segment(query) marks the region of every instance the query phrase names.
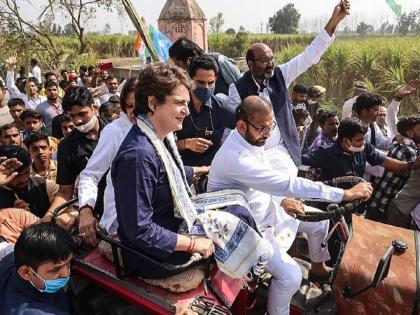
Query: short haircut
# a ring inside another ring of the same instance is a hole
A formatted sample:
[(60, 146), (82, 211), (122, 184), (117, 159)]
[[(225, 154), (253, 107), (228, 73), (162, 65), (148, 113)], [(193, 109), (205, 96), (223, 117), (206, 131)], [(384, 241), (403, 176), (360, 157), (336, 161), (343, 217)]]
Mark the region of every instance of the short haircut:
[(292, 110), (292, 114), (296, 124), (300, 121), (303, 120), (304, 120), (311, 114), (304, 108), (293, 108)]
[(369, 92), (365, 92), (358, 96), (353, 106), (353, 110), (355, 110), (357, 114), (360, 114), (364, 109), (369, 111), (372, 107), (382, 105), (382, 97), (378, 94)]
[(257, 96), (248, 96), (240, 103), (236, 109), (236, 114), (235, 112), (236, 120), (236, 121), (243, 120), (243, 121), (247, 121), (251, 118), (254, 113), (270, 113), (271, 111), (271, 104), (267, 102), (262, 98)]
[(397, 129), (400, 134), (404, 136), (407, 136), (407, 131), (411, 130), (412, 129), (418, 124), (420, 124), (420, 115), (418, 114), (416, 115), (412, 115), (403, 117), (398, 121), (397, 125)]
[(17, 240), (14, 248), (15, 264), (16, 269), (26, 265), (30, 267), (35, 271), (43, 264), (48, 262), (59, 263), (69, 258), (75, 247), (74, 243), (69, 233), (55, 223), (49, 222), (42, 222), (44, 223), (34, 224), (24, 229)]
[(127, 112), (126, 107), (127, 109), (126, 99), (129, 93), (131, 93), (135, 91), (135, 88), (138, 81), (138, 77), (136, 76), (128, 79), (124, 85), (120, 95), (120, 103), (122, 111), (125, 113)]
[(89, 71), (88, 70), (87, 66), (83, 65), (82, 64), (79, 68), (79, 70), (81, 70), (85, 72)]
[(48, 135), (43, 133), (31, 133), (24, 141), (25, 146), (28, 148), (29, 151), (31, 145), (36, 142), (41, 141), (46, 141), (48, 146), (50, 146), (49, 142)]
[(119, 104), (120, 102), (120, 97), (117, 95), (112, 95), (108, 100), (108, 102), (115, 104)]
[(64, 69), (60, 71), (61, 76), (62, 76), (66, 73), (68, 73), (68, 70)]
[(69, 115), (65, 113), (63, 113), (60, 117), (59, 119), (60, 123), (65, 122), (70, 122), (72, 121), (70, 115)]
[(84, 107), (91, 106), (94, 102), (91, 92), (86, 88), (85, 87), (81, 87), (75, 86), (77, 87), (71, 87), (66, 93), (63, 98), (62, 102), (62, 106), (64, 111), (69, 111), (74, 106), (79, 106)]
[(332, 118), (337, 116), (337, 113), (335, 111), (331, 111), (327, 110), (326, 111), (322, 111), (324, 112), (320, 115), (319, 114), (318, 122), (320, 125), (324, 125), (326, 122), (328, 118)]
[(57, 77), (57, 75), (53, 72), (46, 72), (44, 75), (44, 77), (46, 81), (50, 79), (49, 78), (50, 76), (54, 76)]
[(22, 163), (22, 166), (15, 171), (20, 172), (30, 166), (32, 162), (29, 152), (25, 149), (19, 146), (11, 144), (6, 144), (8, 145), (0, 145), (0, 155), (1, 157), (5, 157), (9, 159), (11, 158), (15, 158), (20, 162)]
[(207, 54), (202, 54), (204, 55), (197, 56), (192, 59), (189, 65), (188, 70), (190, 78), (194, 77), (198, 69), (210, 70), (214, 71), (216, 76), (218, 75), (218, 71), (219, 71), (217, 64), (213, 57)]
[(366, 134), (368, 130), (368, 127), (359, 119), (355, 117), (351, 117), (353, 118), (348, 118), (341, 121), (339, 126), (338, 129), (338, 140), (345, 138), (351, 139), (358, 134)]
[(110, 75), (106, 78), (106, 82), (113, 80), (117, 80), (118, 79)]
[(35, 77), (30, 77), (28, 80), (29, 83), (34, 83), (35, 85), (39, 87), (39, 82), (37, 78)]
[(103, 115), (108, 116), (114, 113), (117, 113), (117, 107), (115, 103), (107, 101), (108, 102), (103, 103), (99, 108), (99, 113), (100, 115), (105, 114)]
[(30, 60), (31, 65), (37, 65), (38, 64), (38, 60), (34, 58), (31, 58), (31, 62)]
[(135, 88), (135, 115), (142, 114), (146, 114), (150, 111), (148, 97), (150, 96), (154, 96), (159, 104), (163, 104), (165, 101), (167, 96), (171, 95), (173, 90), (180, 85), (183, 85), (190, 90), (191, 85), (191, 81), (186, 72), (172, 63), (165, 63), (159, 62), (157, 63), (147, 65), (139, 74), (138, 78), (138, 82)]
[(20, 98), (12, 98), (8, 100), (7, 105), (10, 109), (10, 107), (20, 106), (25, 107), (25, 102)]
[(45, 82), (45, 87), (44, 85), (45, 89), (47, 89), (53, 87), (59, 88), (58, 87), (58, 83), (53, 81), (54, 80), (49, 80)]
[(1, 127), (0, 128), (0, 135), (2, 135), (2, 132), (8, 130), (13, 129), (11, 128), (15, 128), (19, 130), (18, 126), (14, 123), (9, 123), (11, 124), (6, 124)]
[(179, 37), (181, 38), (177, 39), (169, 49), (169, 54), (170, 58), (175, 58), (184, 62), (187, 63), (188, 59), (203, 54), (203, 51), (197, 44), (185, 37)]
[(308, 92), (308, 87), (305, 85), (301, 83), (296, 84), (293, 88), (293, 92), (301, 94), (307, 94)]
[(42, 115), (35, 111), (35, 110), (29, 109), (25, 109), (20, 116), (20, 120), (23, 121), (27, 118), (33, 118), (42, 121)]

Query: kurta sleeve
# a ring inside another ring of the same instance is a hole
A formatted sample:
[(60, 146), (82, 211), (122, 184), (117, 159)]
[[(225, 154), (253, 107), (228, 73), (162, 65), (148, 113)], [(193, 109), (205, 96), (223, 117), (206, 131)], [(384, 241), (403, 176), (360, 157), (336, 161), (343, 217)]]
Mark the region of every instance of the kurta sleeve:
[(146, 251), (154, 256), (164, 258), (168, 256), (174, 251), (177, 240), (177, 234), (155, 223), (153, 219), (154, 212), (159, 210), (153, 208), (153, 203), (155, 199), (165, 197), (157, 195), (159, 173), (162, 167), (158, 162), (158, 158), (156, 153), (147, 150), (147, 148), (133, 148), (118, 154), (113, 164), (111, 174), (114, 186), (117, 215), (119, 226), (119, 233), (123, 232), (123, 238), (127, 238), (130, 243), (142, 251)]

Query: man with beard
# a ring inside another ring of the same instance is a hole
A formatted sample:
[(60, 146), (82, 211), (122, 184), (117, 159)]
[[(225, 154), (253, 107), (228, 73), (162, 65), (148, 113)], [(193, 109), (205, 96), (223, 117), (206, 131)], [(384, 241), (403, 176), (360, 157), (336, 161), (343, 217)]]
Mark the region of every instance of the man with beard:
[(338, 117), (336, 113), (331, 111), (324, 111), (320, 116), (318, 121), (321, 128), (321, 131), (317, 137), (311, 145), (309, 149), (310, 151), (314, 151), (318, 148), (322, 146), (329, 145), (333, 145), (337, 136), (339, 121)]
[(271, 314), (281, 315), (289, 314), (290, 300), (300, 286), (302, 278), (300, 268), (287, 252), (294, 240), (297, 231), (307, 233), (312, 266), (309, 276), (310, 280), (322, 282), (328, 278), (329, 271), (324, 262), (330, 259), (327, 248), (322, 248), (321, 244), (328, 233), (328, 221), (318, 222), (301, 222), (295, 219), (295, 214), (304, 213), (306, 207), (299, 201), (290, 197), (303, 198), (308, 199), (313, 198), (335, 202), (364, 198), (368, 200), (372, 191), (370, 184), (362, 183), (348, 190), (344, 190), (327, 186), (319, 182), (315, 182), (302, 178), (290, 176), (273, 168), (266, 155), (264, 145), (276, 126), (271, 105), (258, 96), (249, 96), (236, 108), (236, 129), (231, 132), (222, 146), (215, 156), (210, 168), (208, 187), (208, 191), (216, 191), (224, 189), (238, 189), (243, 191), (249, 203), (253, 217), (261, 233), (272, 244), (274, 251), (274, 255), (268, 262), (265, 268), (273, 277), (270, 285), (267, 310)]
[(25, 144), (30, 154), (32, 159), (31, 176), (39, 176), (54, 182), (56, 181), (57, 171), (57, 166), (56, 161), (51, 160), (52, 152), (48, 139), (48, 135), (40, 133), (36, 133), (31, 135), (25, 139)]
[(3, 144), (13, 144), (19, 146), (23, 145), (22, 144), (22, 137), (20, 132), (17, 126), (13, 123), (12, 124), (8, 124), (1, 127), (0, 130), (0, 143)]
[[(378, 221), (385, 222), (387, 214), (386, 211), (390, 202), (406, 183), (411, 173), (396, 173), (390, 170), (385, 170), (383, 176), (376, 179), (374, 185), (375, 193), (368, 207), (367, 217)], [(412, 164), (420, 153), (418, 145), (420, 144), (420, 115), (415, 115), (401, 118), (397, 125), (398, 132), (404, 137), (403, 144), (394, 139), (387, 156), (400, 161), (405, 161)]]
[(288, 62), (275, 67), (273, 53), (269, 47), (262, 43), (253, 44), (246, 54), (246, 59), (249, 69), (247, 73), (235, 83), (230, 86), (229, 93), (229, 104), (235, 107), (249, 95), (258, 95), (263, 97), (272, 103), (273, 111), (276, 125), (266, 146), (273, 149), (272, 158), (278, 160), (274, 167), (297, 174), (297, 168), (301, 163), (301, 151), (299, 146), (296, 126), (294, 122), (289, 102), (287, 90), (289, 86), (297, 77), (319, 61), (323, 54), (334, 41), (333, 33), (338, 25), (345, 17), (349, 12), (350, 5), (348, 0), (342, 0), (334, 9), (331, 17), (324, 28), (305, 51)]
[[(321, 131), (315, 139), (309, 148), (309, 151), (312, 152), (320, 147), (325, 146), (329, 146), (333, 145), (337, 136), (338, 129), (339, 123), (339, 119), (336, 113), (331, 111), (324, 111), (319, 117), (318, 122), (321, 128)], [(322, 176), (322, 170), (318, 168), (312, 168), (309, 172), (306, 177), (315, 181), (321, 180)]]
[[(73, 87), (68, 90), (63, 99), (62, 105), (64, 110), (71, 118), (76, 128), (60, 142), (57, 153), (58, 168), (56, 181), (60, 186), (59, 190), (44, 220), (50, 220), (52, 217), (52, 211), (73, 197), (77, 177), (86, 166), (98, 142), (101, 130), (105, 127), (105, 123), (96, 116), (93, 106), (94, 101), (92, 95), (86, 87)], [(95, 205), (93, 212), (95, 216), (101, 216), (103, 211), (103, 193), (105, 186), (105, 175), (100, 181), (98, 187), (98, 201)]]
[(31, 158), (28, 152), (24, 149), (15, 145), (0, 145), (0, 156), (8, 158), (15, 158), (22, 164), (17, 170), (18, 174), (6, 185), (0, 187), (0, 209), (9, 208), (20, 208), (29, 211), (38, 217), (41, 217), (45, 215), (49, 207), (52, 200), (57, 192), (58, 188), (54, 182), (47, 180), (41, 177), (30, 176)]
[(48, 80), (45, 84), (47, 99), (45, 102), (43, 102), (36, 107), (36, 111), (42, 115), (46, 130), (45, 130), (50, 136), (52, 133), (52, 122), (55, 116), (59, 115), (63, 113), (62, 105), (61, 104), (61, 100), (59, 96), (59, 88), (57, 82), (51, 81), (53, 80)]

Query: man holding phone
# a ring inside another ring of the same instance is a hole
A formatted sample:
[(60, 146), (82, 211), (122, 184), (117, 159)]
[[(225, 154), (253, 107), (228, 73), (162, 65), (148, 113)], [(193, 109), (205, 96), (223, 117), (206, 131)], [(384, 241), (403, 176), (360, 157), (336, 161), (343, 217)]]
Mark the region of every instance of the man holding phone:
[(194, 83), (190, 97), (189, 109), (190, 115), (183, 122), (183, 126), (182, 130), (176, 133), (177, 139), (177, 145), (183, 161), (185, 165), (192, 166), (209, 166), (221, 145), (223, 135), (226, 129), (233, 129), (235, 126), (235, 108), (228, 106), (227, 101), (220, 98), (214, 94), (215, 85), (218, 73), (218, 67), (211, 55), (203, 54), (203, 55), (193, 58), (189, 66), (189, 74)]

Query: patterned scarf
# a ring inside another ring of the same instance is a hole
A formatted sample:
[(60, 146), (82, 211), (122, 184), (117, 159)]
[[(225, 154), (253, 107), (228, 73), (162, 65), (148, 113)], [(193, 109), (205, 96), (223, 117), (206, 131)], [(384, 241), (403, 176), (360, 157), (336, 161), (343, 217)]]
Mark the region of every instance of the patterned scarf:
[(215, 243), (215, 259), (220, 270), (233, 278), (241, 279), (257, 264), (263, 264), (271, 258), (273, 251), (271, 246), (260, 234), (234, 215), (224, 211), (218, 211), (218, 209), (233, 205), (240, 205), (249, 211), (249, 206), (242, 192), (238, 190), (226, 190), (213, 193), (208, 193), (197, 196), (193, 196), (186, 179), (183, 163), (176, 147), (174, 135), (170, 133), (165, 139), (166, 145), (156, 134), (150, 121), (143, 115), (139, 115), (137, 122), (139, 127), (150, 140), (162, 161), (167, 174), (174, 205), (174, 215), (185, 220), (185, 229), (187, 233), (207, 237)]

